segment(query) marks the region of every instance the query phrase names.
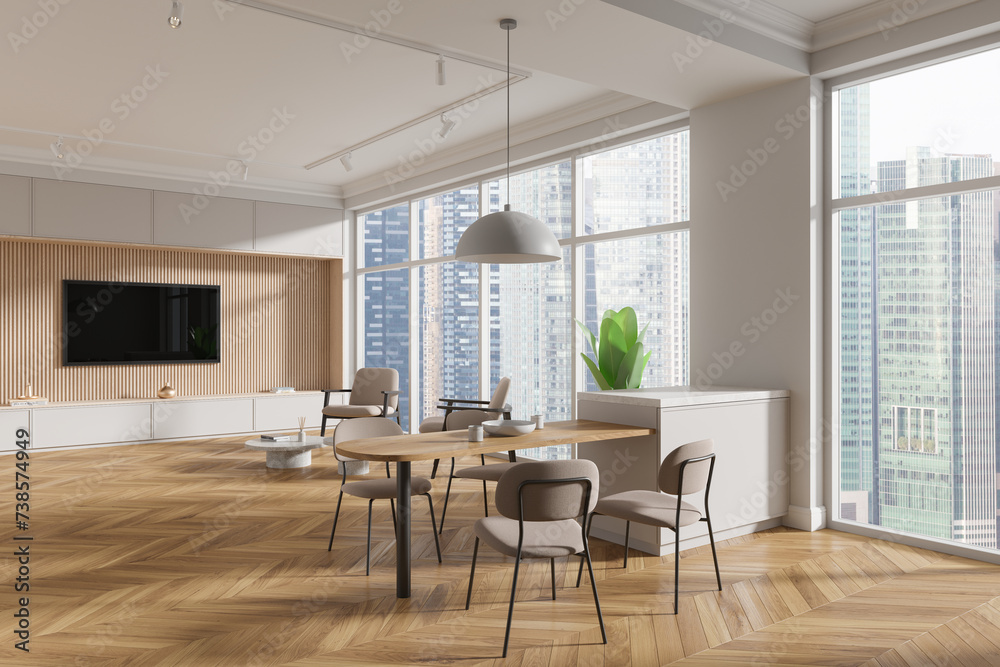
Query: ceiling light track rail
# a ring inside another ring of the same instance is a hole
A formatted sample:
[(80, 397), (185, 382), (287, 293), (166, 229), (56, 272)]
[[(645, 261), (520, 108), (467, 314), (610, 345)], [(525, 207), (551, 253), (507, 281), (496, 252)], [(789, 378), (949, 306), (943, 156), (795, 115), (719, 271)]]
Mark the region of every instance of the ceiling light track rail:
[[(232, 4), (240, 5), (302, 21), (362, 36), (366, 38), (392, 44), (454, 60), (463, 62), (506, 73), (508, 69), (506, 65), (429, 45), (381, 32), (367, 31), (362, 27), (271, 4), (257, 0), (226, 0)], [(510, 68), (511, 73), (523, 79), (531, 76), (530, 72)]]
[[(441, 115), (460, 108), (465, 105), (492, 94), (507, 89), (507, 79), (448, 105), (434, 110), (355, 144), (306, 165), (305, 169), (310, 170), (403, 131), (432, 119), (438, 119)], [(512, 73), (510, 80), (511, 84), (522, 81), (526, 78)]]

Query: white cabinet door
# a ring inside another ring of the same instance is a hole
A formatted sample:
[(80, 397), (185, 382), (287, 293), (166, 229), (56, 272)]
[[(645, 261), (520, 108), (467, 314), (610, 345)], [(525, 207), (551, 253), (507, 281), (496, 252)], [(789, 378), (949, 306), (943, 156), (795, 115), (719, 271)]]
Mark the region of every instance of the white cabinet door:
[(31, 182), (30, 178), (0, 175), (0, 234), (6, 234), (22, 236), (31, 236)]
[(195, 401), (177, 401), (167, 400), (153, 404), (153, 439), (160, 439), (205, 437), (233, 433), (245, 433), (253, 431), (253, 398)]
[(0, 410), (0, 452), (14, 451), (18, 448), (16, 442), (19, 438), (18, 433), (19, 429), (23, 429), (28, 432), (31, 449), (35, 446), (34, 440), (30, 425), (30, 410)]
[(163, 245), (243, 250), (253, 250), (253, 201), (219, 197), (206, 197), (189, 194), (155, 191), (153, 198), (153, 243)]
[(33, 410), (33, 447), (52, 447), (137, 441), (151, 439), (151, 425), (150, 404), (136, 404), (47, 408), (37, 408)]
[(34, 235), (42, 237), (137, 243), (150, 243), (152, 239), (152, 194), (151, 190), (39, 179), (33, 179), (33, 209)]
[(255, 431), (290, 430), (298, 430), (298, 417), (307, 417), (306, 428), (316, 428), (320, 427), (323, 398), (322, 393), (311, 392), (299, 394), (276, 395), (272, 397), (260, 397), (255, 399)]
[(256, 202), (255, 231), (255, 249), (261, 251), (337, 257), (343, 257), (343, 210), (266, 202)]

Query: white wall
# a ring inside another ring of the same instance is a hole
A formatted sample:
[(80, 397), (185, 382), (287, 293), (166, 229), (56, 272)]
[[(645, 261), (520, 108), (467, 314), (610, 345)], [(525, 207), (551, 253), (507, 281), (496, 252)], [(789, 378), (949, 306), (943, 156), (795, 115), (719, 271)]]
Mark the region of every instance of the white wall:
[(791, 509), (785, 524), (810, 531), (824, 525), (822, 462), (822, 416), (820, 286), (822, 218), (817, 193), (819, 131), (822, 121), (821, 109), (813, 109), (809, 77), (691, 111), (691, 264), (690, 291), (691, 384), (701, 385), (791, 389), (789, 483)]

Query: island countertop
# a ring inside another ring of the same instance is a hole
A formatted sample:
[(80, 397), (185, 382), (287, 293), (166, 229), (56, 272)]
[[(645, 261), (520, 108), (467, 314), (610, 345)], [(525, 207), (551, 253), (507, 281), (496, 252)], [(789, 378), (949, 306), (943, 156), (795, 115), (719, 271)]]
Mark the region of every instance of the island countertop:
[(577, 397), (578, 401), (587, 401), (658, 408), (684, 407), (688, 406), (765, 400), (790, 397), (791, 392), (787, 390), (764, 389), (739, 387), (711, 387), (701, 388), (694, 386), (676, 386), (642, 389), (578, 392)]

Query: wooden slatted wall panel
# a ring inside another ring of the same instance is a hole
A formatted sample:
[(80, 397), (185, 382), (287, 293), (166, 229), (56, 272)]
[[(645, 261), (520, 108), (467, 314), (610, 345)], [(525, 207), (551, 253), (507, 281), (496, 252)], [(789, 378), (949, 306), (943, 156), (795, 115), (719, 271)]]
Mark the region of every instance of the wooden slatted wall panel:
[[(339, 324), (340, 317), (331, 317), (331, 276), (339, 276), (340, 261), (258, 255), (11, 240), (0, 240), (0, 402), (5, 403), (20, 393), (29, 379), (38, 393), (54, 401), (79, 401), (153, 397), (166, 380), (171, 382), (181, 396), (262, 392), (273, 386), (294, 386), (302, 390), (328, 387), (340, 362), (338, 350), (332, 349), (331, 324)], [(62, 367), (62, 283), (64, 279), (203, 284), (221, 286), (221, 363), (83, 367)]]

